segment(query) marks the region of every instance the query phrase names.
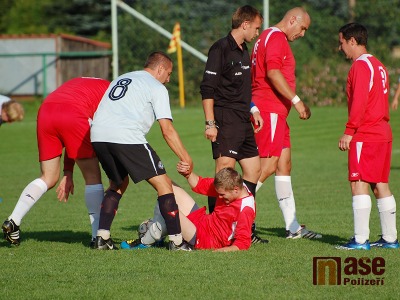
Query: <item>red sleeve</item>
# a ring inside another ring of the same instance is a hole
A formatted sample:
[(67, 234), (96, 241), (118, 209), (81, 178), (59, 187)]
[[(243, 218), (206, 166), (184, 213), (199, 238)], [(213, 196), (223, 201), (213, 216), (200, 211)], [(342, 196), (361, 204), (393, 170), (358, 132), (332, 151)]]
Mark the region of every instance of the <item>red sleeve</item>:
[(266, 61), (267, 71), (275, 69), (282, 69), (283, 61), (286, 51), (284, 48), (287, 43), (283, 33), (279, 32), (275, 32), (273, 33), (272, 33), (268, 42), (266, 52), (268, 52), (268, 55), (266, 55)]
[(73, 169), (75, 164), (75, 160), (72, 159), (68, 157), (67, 153), (68, 152), (64, 151), (64, 167), (63, 171), (69, 171), (73, 172)]
[(252, 208), (247, 206), (240, 212), (237, 224), (235, 231), (235, 239), (232, 245), (238, 246), (237, 247), (241, 250), (246, 250), (250, 248), (251, 244), (251, 237), (252, 225), (254, 221), (255, 217), (255, 213), (253, 209)]
[(347, 85), (348, 107), (348, 121), (346, 125), (345, 134), (353, 136), (362, 123), (364, 119), (366, 109), (368, 101), (369, 91), (369, 85), (371, 77), (371, 71), (366, 63), (362, 61), (355, 61), (349, 72)]
[(218, 196), (218, 194), (215, 189), (214, 184), (214, 178), (203, 178), (200, 176), (199, 175), (199, 180), (197, 184), (192, 190), (197, 193), (200, 194), (208, 196)]

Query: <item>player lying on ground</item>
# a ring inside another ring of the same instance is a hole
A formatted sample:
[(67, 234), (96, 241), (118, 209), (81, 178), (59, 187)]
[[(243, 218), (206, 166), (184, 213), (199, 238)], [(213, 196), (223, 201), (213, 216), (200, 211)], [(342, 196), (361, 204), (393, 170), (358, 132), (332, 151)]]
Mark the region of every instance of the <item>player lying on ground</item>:
[[(216, 205), (214, 211), (210, 214), (206, 214), (206, 207), (199, 208), (193, 199), (179, 186), (173, 184), (173, 189), (180, 212), (180, 219), (183, 238), (196, 249), (215, 249), (215, 251), (228, 251), (247, 250), (251, 244), (252, 225), (255, 218), (255, 201), (253, 196), (249, 191), (247, 187), (243, 184), (243, 180), (239, 173), (232, 168), (225, 168), (220, 170), (215, 176), (215, 178), (203, 178), (194, 173), (188, 173), (189, 165), (183, 162), (179, 162), (177, 166), (178, 172), (187, 178), (189, 184), (193, 191), (199, 194), (217, 197)], [(153, 246), (166, 235), (165, 224), (157, 206), (156, 206), (153, 218), (149, 221), (145, 221), (139, 228), (140, 239), (133, 241), (125, 241), (121, 243), (121, 249), (134, 249), (147, 248)]]

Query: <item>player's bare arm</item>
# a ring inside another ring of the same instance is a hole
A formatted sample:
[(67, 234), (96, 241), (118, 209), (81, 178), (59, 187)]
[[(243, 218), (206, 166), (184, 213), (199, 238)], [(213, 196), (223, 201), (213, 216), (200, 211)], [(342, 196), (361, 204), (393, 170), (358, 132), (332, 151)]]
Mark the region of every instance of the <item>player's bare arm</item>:
[(189, 164), (190, 168), (190, 173), (193, 169), (193, 163), (191, 158), (184, 146), (181, 140), (170, 119), (159, 119), (158, 121), (164, 138), (168, 145), (171, 149), (178, 157), (180, 160), (185, 162)]
[(64, 175), (61, 180), (56, 190), (57, 196), (57, 197), (61, 203), (61, 201), (67, 202), (69, 197), (69, 194), (74, 194), (74, 193), (73, 172), (65, 170)]
[[(204, 99), (202, 102), (205, 118), (206, 122), (209, 121), (215, 121), (214, 114), (214, 99)], [(216, 140), (217, 135), (218, 131), (216, 125), (212, 125), (212, 123), (208, 124), (206, 124), (205, 131), (205, 137), (212, 142), (215, 142)]]
[(237, 246), (233, 245), (225, 247), (222, 248), (216, 249), (215, 248), (214, 252), (227, 252), (238, 251), (240, 250)]
[(262, 128), (264, 124), (264, 120), (263, 120), (259, 111), (252, 113), (254, 121), (254, 124), (257, 126), (254, 126), (254, 131), (255, 133), (259, 132)]
[[(279, 69), (267, 70), (267, 76), (273, 86), (281, 95), (290, 100), (295, 99), (296, 95), (294, 91), (290, 87), (283, 75)], [(299, 118), (305, 120), (309, 119), (311, 116), (311, 112), (308, 106), (302, 101), (298, 98), (294, 106), (296, 110), (299, 114)]]
[(345, 134), (340, 138), (338, 146), (341, 151), (345, 151), (350, 149), (350, 143), (353, 137), (349, 135)]

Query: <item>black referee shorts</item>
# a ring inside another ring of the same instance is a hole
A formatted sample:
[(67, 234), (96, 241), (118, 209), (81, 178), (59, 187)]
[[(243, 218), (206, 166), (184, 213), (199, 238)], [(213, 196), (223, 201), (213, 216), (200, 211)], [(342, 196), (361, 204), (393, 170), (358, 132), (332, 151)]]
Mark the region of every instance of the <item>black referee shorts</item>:
[(160, 175), (166, 174), (166, 171), (162, 162), (156, 153), (149, 144), (122, 144), (102, 142), (93, 142), (92, 144), (94, 149), (103, 169), (109, 178), (110, 179), (119, 186), (122, 184), (123, 180), (128, 174), (135, 183)]
[(213, 158), (216, 159), (222, 156), (231, 157), (239, 161), (246, 158), (251, 158), (259, 155), (255, 139), (252, 125), (250, 121), (250, 117), (247, 113), (224, 108), (214, 107), (214, 116), (218, 127), (217, 141), (212, 143)]

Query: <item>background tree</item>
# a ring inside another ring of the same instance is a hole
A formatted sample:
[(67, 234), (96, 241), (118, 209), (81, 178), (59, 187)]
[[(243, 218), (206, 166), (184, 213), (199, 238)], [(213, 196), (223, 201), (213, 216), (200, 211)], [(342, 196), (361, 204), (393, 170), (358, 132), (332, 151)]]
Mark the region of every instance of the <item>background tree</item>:
[[(400, 44), (399, 32), (400, 28), (400, 0), (350, 0), (346, 1), (328, 0), (286, 0), (284, 1), (269, 1), (269, 26), (276, 24), (288, 9), (300, 5), (304, 6), (310, 14), (312, 19), (311, 25), (305, 37), (291, 44), (296, 60), (297, 84), (299, 93), (305, 101), (312, 105), (336, 105), (347, 101), (344, 93), (346, 74), (351, 64), (346, 61), (343, 55), (338, 53), (338, 29), (352, 19), (365, 25), (369, 32), (369, 52), (380, 58), (388, 66), (392, 84), (392, 93), (398, 76), (395, 71), (399, 66), (399, 60), (392, 56), (392, 49)], [(0, 33), (69, 33), (104, 41), (111, 42), (110, 0), (75, 0), (63, 1), (41, 0), (0, 0)], [(243, 1), (235, 0), (228, 1), (223, 0), (196, 1), (192, 0), (124, 0), (124, 2), (171, 32), (176, 21), (181, 23), (181, 38), (186, 42), (206, 55), (212, 43), (226, 35), (231, 30), (231, 15), (237, 7), (243, 5)], [(119, 62), (120, 73), (141, 69), (149, 52), (156, 50), (166, 50), (169, 43), (167, 39), (127, 13), (118, 8)], [(199, 106), (200, 97), (199, 88), (205, 64), (196, 57), (183, 50), (186, 101)], [(173, 104), (177, 104), (179, 99), (177, 72), (174, 71), (169, 87)], [(251, 5), (262, 11), (262, 0), (249, 0), (245, 3)], [(173, 59), (176, 66), (176, 54), (171, 54)], [(248, 46), (252, 50), (253, 42)]]

